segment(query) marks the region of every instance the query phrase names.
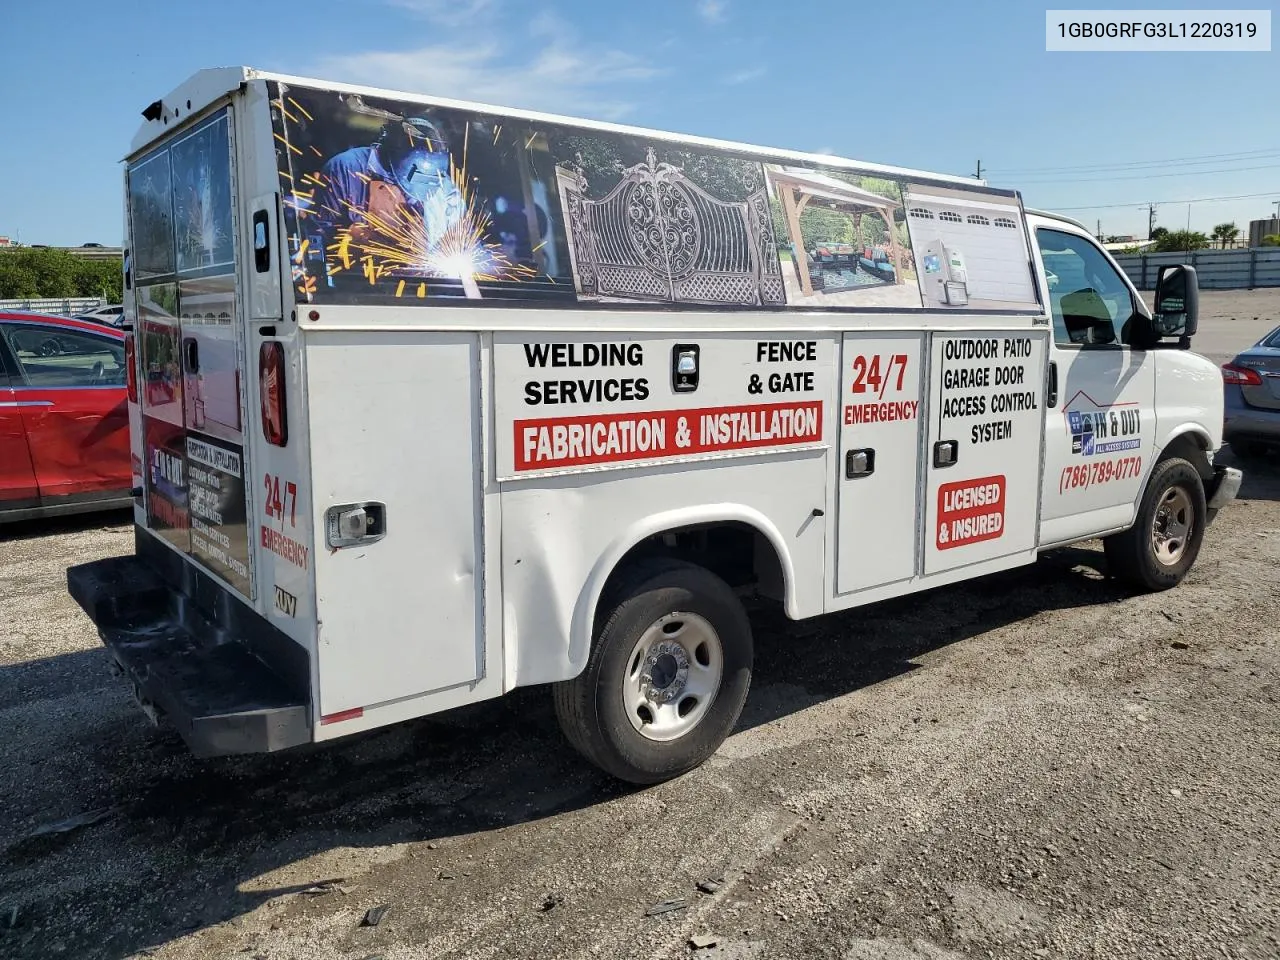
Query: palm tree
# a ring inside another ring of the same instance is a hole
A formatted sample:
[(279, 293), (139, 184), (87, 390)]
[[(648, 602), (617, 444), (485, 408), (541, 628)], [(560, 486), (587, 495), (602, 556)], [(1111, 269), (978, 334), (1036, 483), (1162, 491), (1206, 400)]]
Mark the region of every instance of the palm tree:
[(1216, 225), (1213, 229), (1212, 234), (1213, 238), (1221, 242), (1221, 246), (1224, 250), (1227, 244), (1235, 240), (1240, 232), (1233, 221)]

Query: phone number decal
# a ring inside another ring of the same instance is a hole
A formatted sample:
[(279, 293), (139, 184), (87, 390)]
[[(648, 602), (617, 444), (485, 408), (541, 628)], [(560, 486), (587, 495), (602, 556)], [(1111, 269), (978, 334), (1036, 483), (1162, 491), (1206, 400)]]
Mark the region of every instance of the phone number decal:
[(1060, 482), (1060, 492), (1064, 493), (1069, 490), (1086, 489), (1095, 485), (1135, 478), (1140, 475), (1142, 467), (1142, 457), (1126, 457), (1063, 467)]

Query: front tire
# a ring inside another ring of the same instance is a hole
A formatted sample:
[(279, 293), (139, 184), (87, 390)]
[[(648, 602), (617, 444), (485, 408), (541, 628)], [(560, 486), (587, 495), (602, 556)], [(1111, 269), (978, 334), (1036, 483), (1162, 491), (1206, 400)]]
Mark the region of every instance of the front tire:
[(554, 703), (561, 730), (579, 753), (614, 777), (633, 784), (647, 785), (678, 777), (701, 764), (716, 751), (736, 725), (748, 693), (753, 659), (753, 638), (743, 606), (725, 582), (706, 569), (687, 562), (665, 558), (640, 564), (625, 573), (615, 589), (602, 599), (602, 614), (586, 667), (578, 677), (554, 686)]
[(1106, 538), (1104, 545), (1109, 569), (1114, 576), (1131, 585), (1149, 591), (1167, 590), (1179, 584), (1193, 565), (1198, 555), (1207, 523), (1207, 508), (1203, 484), (1198, 472), (1190, 462), (1181, 458), (1171, 458), (1157, 463), (1148, 482), (1133, 526), (1125, 532)]

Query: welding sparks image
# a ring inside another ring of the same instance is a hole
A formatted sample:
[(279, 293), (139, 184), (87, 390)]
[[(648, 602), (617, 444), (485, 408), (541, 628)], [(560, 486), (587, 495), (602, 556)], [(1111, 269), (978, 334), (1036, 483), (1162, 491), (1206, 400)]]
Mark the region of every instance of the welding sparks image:
[(428, 194), (420, 210), (404, 202), (388, 208), (371, 202), (356, 222), (338, 229), (327, 251), (332, 255), (333, 271), (357, 269), (371, 284), (384, 277), (399, 278), (396, 296), (415, 291), (410, 281), (444, 277), (461, 281), (467, 298), (479, 299), (481, 295), (476, 281), (516, 280), (538, 276), (537, 269), (510, 260), (501, 243), (487, 239), (492, 229), (492, 216), (478, 206), (475, 195), (468, 190), (465, 171), (450, 166), (449, 189), (440, 188)]
[(186, 186), (186, 190), (175, 199), (179, 209), (177, 247), (180, 260), (185, 264), (207, 265), (215, 263), (217, 246), (225, 239), (226, 232), (217, 221), (209, 172), (206, 168), (197, 177), (197, 182)]
[(279, 90), (271, 101), (280, 175), (284, 185), (288, 251), (296, 290), (311, 302), (357, 302), (368, 295), (409, 301), (445, 299), (573, 299), (566, 241), (554, 186), (554, 169), (544, 133), (447, 108), (291, 88)]
[(233, 231), (229, 185), (230, 175), (229, 133), (226, 117), (218, 117), (175, 144), (172, 150), (174, 221), (176, 268), (180, 272), (217, 266), (230, 266), (234, 259)]

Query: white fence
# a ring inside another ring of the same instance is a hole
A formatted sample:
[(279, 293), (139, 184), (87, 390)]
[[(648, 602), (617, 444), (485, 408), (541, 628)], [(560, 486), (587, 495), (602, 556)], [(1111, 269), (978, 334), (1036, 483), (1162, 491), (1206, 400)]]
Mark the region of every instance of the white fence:
[(23, 311), (70, 316), (107, 305), (106, 298), (43, 298), (21, 299), (0, 299), (0, 310)]
[(1112, 255), (1140, 290), (1154, 290), (1160, 266), (1187, 263), (1196, 268), (1199, 286), (1204, 289), (1250, 289), (1266, 287), (1280, 287), (1280, 248), (1266, 247), (1218, 250), (1209, 249), (1179, 252)]

